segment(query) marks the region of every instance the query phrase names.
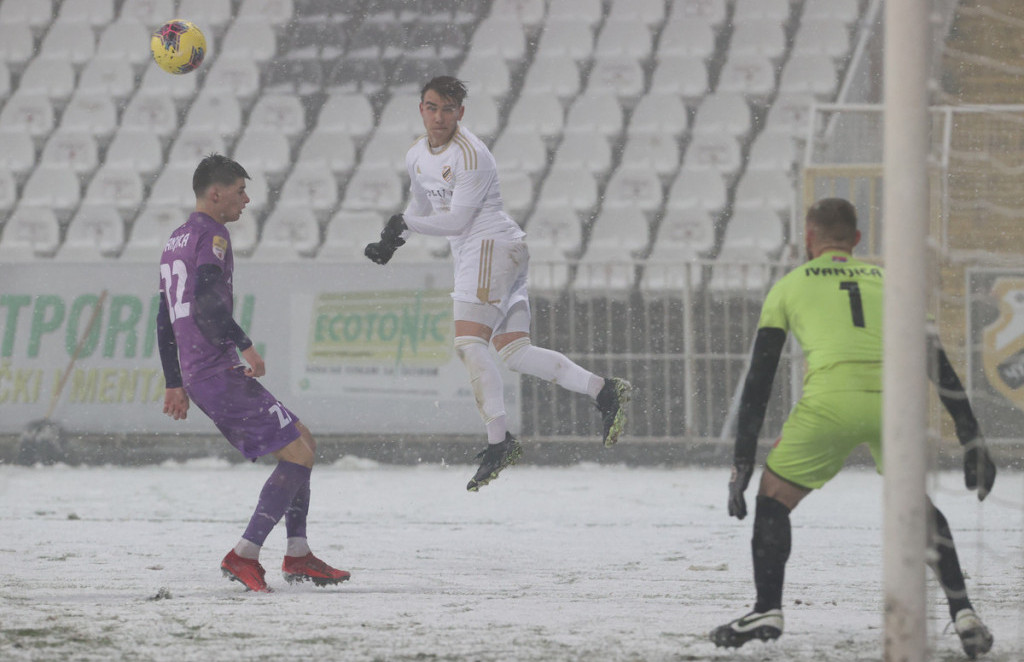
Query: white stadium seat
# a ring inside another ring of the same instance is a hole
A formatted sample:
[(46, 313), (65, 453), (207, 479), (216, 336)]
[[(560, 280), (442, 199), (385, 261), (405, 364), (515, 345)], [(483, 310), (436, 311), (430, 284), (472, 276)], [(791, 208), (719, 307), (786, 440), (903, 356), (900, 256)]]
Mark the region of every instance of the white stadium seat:
[(765, 125), (764, 133), (782, 133), (792, 136), (805, 137), (809, 125), (811, 105), (815, 102), (813, 95), (806, 93), (779, 93), (769, 110)]
[(139, 214), (132, 224), (131, 233), (120, 256), (120, 260), (153, 263), (158, 261), (163, 248), (172, 232), (186, 221), (190, 212), (186, 208), (176, 205), (148, 205)]
[(409, 149), (413, 145), (415, 137), (406, 133), (382, 132), (378, 131), (370, 139), (364, 147), (359, 161), (362, 166), (374, 168), (379, 167), (387, 167), (403, 174), (406, 170), (406, 155)]
[(131, 64), (123, 59), (95, 58), (86, 64), (80, 75), (76, 96), (86, 94), (90, 96), (100, 95), (109, 97), (115, 101), (122, 101), (135, 92), (135, 76)]
[(134, 96), (128, 104), (123, 113), (121, 120), (121, 127), (148, 131), (163, 138), (169, 138), (178, 130), (177, 114), (174, 105), (161, 95), (140, 93)]
[(703, 209), (669, 210), (660, 223), (651, 253), (646, 260), (640, 282), (641, 291), (647, 293), (660, 293), (688, 291), (700, 286), (702, 282), (702, 265), (692, 262), (707, 255), (714, 246), (715, 236), (714, 220), (711, 214)]
[(822, 55), (836, 59), (843, 58), (850, 54), (850, 36), (848, 26), (840, 19), (819, 19), (809, 20), (805, 17), (796, 33), (792, 50), (792, 55)]
[(519, 97), (509, 116), (505, 131), (516, 134), (529, 133), (538, 135), (545, 138), (555, 137), (561, 134), (564, 123), (564, 111), (562, 105), (556, 97), (546, 93), (538, 93), (524, 92)]
[(645, 168), (663, 176), (673, 175), (680, 165), (680, 152), (678, 139), (673, 134), (657, 131), (630, 131), (626, 140), (622, 156), (621, 167), (628, 168)]
[(709, 90), (709, 81), (707, 65), (701, 56), (665, 56), (659, 58), (654, 71), (649, 93), (674, 94), (681, 96), (685, 101), (692, 103), (702, 98)]
[(724, 134), (740, 140), (745, 139), (753, 127), (753, 119), (749, 104), (741, 94), (724, 92), (707, 95), (698, 109), (692, 129), (693, 135), (716, 134)]
[(273, 26), (261, 20), (245, 19), (240, 17), (231, 22), (225, 33), (220, 48), (220, 55), (229, 58), (240, 58), (261, 64), (270, 60), (276, 54), (276, 37)]
[(17, 176), (15, 172), (0, 162), (0, 224), (8, 213), (14, 208), (17, 203)]
[(578, 133), (608, 137), (617, 136), (623, 129), (623, 113), (622, 109), (613, 93), (606, 91), (588, 91), (575, 99), (569, 109), (564, 129), (565, 134)]
[(78, 174), (72, 166), (67, 164), (54, 164), (40, 163), (29, 176), (21, 193), (21, 204), (33, 207), (48, 207), (54, 211), (61, 220), (66, 220), (81, 200), (81, 182)]
[(710, 23), (702, 19), (696, 18), (683, 18), (666, 22), (660, 35), (657, 54), (659, 59), (669, 56), (680, 56), (697, 57), (706, 60), (715, 53), (715, 32)]
[(0, 23), (17, 25), (27, 27), (33, 30), (39, 30), (50, 24), (54, 17), (53, 0), (23, 0), (19, 2), (0, 2)]
[(2, 235), (0, 235), (0, 261), (8, 262), (23, 261), (52, 256), (59, 247), (60, 237), (60, 226), (55, 214), (49, 207), (20, 205), (2, 227)]
[(572, 19), (590, 26), (596, 26), (603, 18), (603, 9), (601, 0), (561, 0), (549, 4), (548, 19)]
[(612, 164), (612, 151), (608, 140), (579, 131), (565, 132), (562, 140), (557, 149), (552, 167), (571, 168), (578, 168), (583, 169), (596, 176), (606, 175)]
[(279, 205), (290, 207), (306, 207), (325, 220), (328, 214), (338, 203), (338, 189), (336, 180), (333, 173), (326, 166), (312, 163), (302, 163), (294, 167), (285, 181), (279, 197)]
[(95, 138), (88, 132), (64, 129), (58, 129), (51, 133), (43, 149), (40, 159), (41, 163), (63, 166), (68, 166), (78, 174), (84, 176), (92, 173), (97, 167), (99, 163), (99, 151)]
[(31, 30), (19, 23), (0, 23), (0, 62), (21, 68), (34, 56), (35, 43)]
[(393, 94), (382, 109), (377, 129), (378, 134), (383, 132), (403, 134), (409, 136), (410, 144), (416, 136), (421, 135), (424, 131), (423, 121), (418, 109), (420, 101), (419, 91), (413, 93)]
[(791, 57), (784, 67), (779, 84), (779, 94), (810, 94), (820, 100), (831, 100), (835, 95), (838, 85), (838, 78), (835, 67), (831, 59), (816, 55), (802, 55)]
[(682, 168), (686, 170), (711, 170), (730, 179), (737, 173), (742, 164), (742, 156), (740, 146), (737, 140), (733, 137), (724, 133), (693, 134), (684, 154)]
[(143, 23), (150, 32), (167, 21), (176, 17), (174, 0), (123, 0), (119, 16), (123, 20), (128, 19)]
[(506, 131), (495, 142), (492, 152), (500, 168), (519, 170), (533, 176), (539, 174), (547, 164), (547, 150), (543, 141), (539, 135), (531, 133), (511, 133)]
[(139, 94), (159, 95), (165, 99), (166, 104), (172, 99), (177, 103), (184, 103), (196, 97), (198, 76), (192, 75), (169, 75), (154, 62), (150, 61), (146, 66), (138, 90)]
[(119, 20), (106, 26), (101, 33), (96, 51), (95, 58), (100, 59), (110, 59), (126, 62), (133, 66), (140, 66), (147, 63), (151, 59), (151, 54), (148, 49), (140, 48), (139, 44), (149, 42), (150, 33), (144, 24), (135, 20)]
[(19, 94), (44, 96), (54, 101), (63, 101), (69, 98), (75, 88), (76, 78), (74, 67), (70, 62), (58, 59), (45, 59), (37, 57), (29, 62), (21, 76), (18, 86)]
[(766, 57), (776, 61), (784, 55), (786, 48), (786, 36), (782, 25), (770, 22), (753, 21), (741, 23), (735, 26), (730, 43), (729, 55), (756, 55)]
[(665, 19), (666, 8), (664, 0), (613, 0), (607, 17), (611, 20), (616, 20), (622, 18), (634, 19), (639, 20), (649, 27), (654, 27), (661, 24)]
[(721, 71), (717, 88), (718, 93), (740, 93), (755, 103), (761, 103), (771, 97), (775, 90), (776, 84), (776, 67), (767, 56), (753, 54), (741, 55), (730, 53)]
[(587, 91), (592, 93), (602, 91), (610, 92), (625, 102), (630, 102), (644, 92), (644, 74), (642, 66), (638, 60), (630, 56), (612, 55), (610, 56), (596, 57), (590, 73)]
[(219, 31), (227, 25), (233, 19), (232, 0), (180, 0), (178, 10), (178, 16), (188, 16), (189, 20), (201, 28), (207, 34), (212, 31)]
[(96, 39), (91, 29), (84, 29), (81, 23), (58, 22), (52, 25), (43, 39), (39, 51), (38, 60), (57, 60), (70, 63), (79, 66), (93, 58), (96, 50)]
[(565, 289), (569, 282), (570, 268), (567, 259), (577, 256), (582, 248), (583, 237), (582, 226), (576, 212), (568, 207), (558, 207), (536, 208), (526, 227), (531, 256), (528, 276), (531, 290), (542, 291), (559, 291)]
[(0, 166), (6, 171), (12, 172), (21, 179), (36, 165), (36, 152), (32, 137), (26, 132), (19, 130), (0, 130)]
[(374, 211), (350, 211), (345, 209), (337, 211), (327, 224), (324, 241), (317, 255), (317, 259), (363, 263), (365, 259), (363, 251), (366, 244), (377, 239), (385, 221), (381, 213)]
[(224, 53), (218, 57), (208, 69), (204, 83), (206, 89), (229, 92), (246, 105), (254, 99), (259, 89), (260, 81), (260, 73), (258, 64), (249, 58)]
[(550, 58), (566, 58), (577, 62), (590, 58), (593, 53), (595, 40), (592, 27), (582, 22), (567, 18), (550, 18), (546, 21), (538, 43), (536, 58), (546, 60)]
[(652, 32), (646, 23), (639, 19), (633, 18), (614, 18), (605, 21), (598, 36), (593, 55), (598, 58), (620, 56), (638, 59), (646, 59), (651, 55), (652, 41)]
[(104, 139), (110, 136), (117, 127), (117, 108), (109, 96), (85, 92), (78, 92), (73, 95), (65, 108), (61, 118), (60, 130), (84, 131), (100, 139)]
[(499, 175), (501, 197), (505, 211), (518, 220), (518, 217), (532, 206), (533, 202), (534, 188), (533, 181), (529, 174), (520, 170), (501, 167)]
[(275, 27), (283, 27), (292, 21), (295, 14), (293, 0), (242, 0), (237, 16), (237, 20), (252, 20), (265, 22)]
[(741, 177), (737, 186), (734, 203), (734, 209), (770, 210), (788, 217), (793, 207), (797, 193), (795, 185), (786, 172), (771, 170), (748, 170)]
[(568, 207), (578, 212), (585, 212), (595, 207), (598, 201), (598, 190), (596, 181), (592, 175), (584, 169), (560, 167), (553, 167), (547, 174), (542, 185), (536, 204), (541, 207)]
[(486, 56), (475, 56), (471, 54), (463, 62), (458, 71), (458, 77), (467, 83), (474, 96), (486, 95), (496, 99), (502, 99), (508, 94), (510, 87), (510, 75), (508, 66), (503, 59)]
[(277, 129), (291, 139), (296, 139), (307, 130), (304, 106), (298, 95), (281, 93), (261, 95), (255, 102), (250, 113), (247, 126), (255, 128)]
[(286, 262), (311, 257), (316, 253), (320, 243), (320, 231), (318, 221), (312, 210), (305, 206), (297, 205), (279, 205), (264, 222), (261, 237), (252, 256), (253, 261), (277, 261)]
[(82, 204), (69, 223), (64, 241), (57, 252), (54, 258), (65, 261), (85, 261), (116, 257), (124, 246), (125, 240), (125, 229), (124, 222), (117, 208), (109, 206)]
[(547, 94), (565, 100), (576, 96), (581, 89), (581, 79), (579, 67), (575, 61), (570, 58), (559, 56), (544, 56), (536, 59), (527, 73), (523, 86), (523, 93), (534, 94)]
[(354, 144), (348, 132), (342, 129), (327, 129), (318, 127), (308, 134), (299, 152), (297, 164), (308, 163), (318, 164), (328, 168), (337, 175), (347, 176), (352, 171), (356, 164), (356, 152)]
[(225, 143), (217, 129), (208, 129), (196, 128), (186, 125), (177, 135), (167, 155), (167, 164), (171, 166), (190, 166), (194, 168), (199, 162), (204, 157), (212, 152), (225, 153)]
[(341, 209), (350, 210), (369, 210), (378, 211), (390, 214), (398, 211), (403, 199), (402, 178), (391, 169), (387, 168), (366, 169), (359, 167), (355, 172), (347, 184)]
[(717, 29), (724, 23), (728, 12), (727, 0), (673, 0), (669, 5), (670, 10), (668, 22), (680, 19), (693, 19), (705, 21)]
[(365, 95), (358, 93), (336, 93), (328, 96), (320, 110), (316, 124), (316, 128), (347, 131), (357, 141), (366, 137), (374, 127), (374, 116), (372, 106)]
[(518, 62), (524, 57), (526, 50), (526, 43), (522, 24), (516, 16), (508, 14), (502, 14), (484, 19), (477, 27), (471, 40), (467, 55), (474, 58), (485, 57), (499, 58), (509, 62)]
[(603, 209), (616, 208), (620, 209), (629, 208), (647, 212), (653, 212), (661, 206), (663, 199), (662, 185), (657, 175), (648, 168), (644, 167), (630, 167), (626, 164), (615, 171), (611, 176), (604, 192)]
[(291, 166), (290, 147), (287, 138), (279, 132), (266, 129), (246, 129), (235, 145), (232, 157), (245, 168), (259, 170), (273, 177), (281, 175)]
[(196, 164), (184, 165), (169, 165), (162, 170), (153, 184), (147, 200), (147, 206), (165, 206), (186, 209), (195, 207), (195, 197), (192, 187), (192, 179)]
[(735, 0), (733, 11), (732, 22), (734, 26), (746, 22), (751, 22), (763, 25), (781, 25), (788, 22), (791, 12), (790, 0)]
[(526, 27), (532, 29), (536, 28), (541, 25), (544, 20), (547, 7), (545, 0), (494, 0), (491, 7), (491, 16), (498, 17), (505, 15), (512, 15)]
[(860, 13), (859, 0), (805, 0), (802, 17), (802, 21), (812, 21), (826, 19), (838, 20), (850, 24), (857, 20)]
[[(93, 176), (86, 190), (83, 202), (91, 205), (114, 206), (125, 216), (129, 216), (141, 206), (143, 200), (144, 190), (141, 178), (136, 169), (131, 167), (118, 165), (108, 162), (99, 168)], [(192, 199), (194, 205), (194, 195)]]
[(763, 132), (753, 141), (747, 161), (747, 170), (776, 170), (784, 172), (789, 172), (797, 161), (797, 150), (795, 138), (787, 133), (776, 133)]
[(190, 127), (198, 129), (213, 129), (226, 139), (230, 140), (238, 135), (242, 127), (242, 110), (237, 98), (231, 93), (205, 87), (198, 95), (189, 108), (184, 125)]
[(153, 175), (164, 164), (162, 147), (159, 138), (155, 134), (139, 129), (124, 128), (116, 133), (107, 148), (104, 161), (104, 165), (108, 167), (129, 169), (144, 175)]
[(637, 280), (634, 259), (649, 243), (649, 224), (644, 212), (635, 208), (607, 208), (602, 210), (591, 229), (590, 238), (586, 250), (579, 263), (577, 274), (572, 286), (576, 292), (619, 293), (630, 291)]
[(698, 170), (688, 170), (684, 168), (679, 171), (670, 187), (666, 204), (666, 210), (693, 210), (718, 211), (725, 207), (727, 200), (727, 192), (725, 182), (722, 175), (715, 170), (706, 169)]

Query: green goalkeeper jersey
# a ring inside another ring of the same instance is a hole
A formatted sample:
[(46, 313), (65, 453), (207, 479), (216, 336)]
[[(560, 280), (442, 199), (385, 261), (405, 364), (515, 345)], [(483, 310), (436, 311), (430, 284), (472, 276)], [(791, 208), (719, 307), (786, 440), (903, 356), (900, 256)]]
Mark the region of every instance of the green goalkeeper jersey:
[(791, 332), (800, 344), (805, 356), (804, 396), (837, 391), (882, 391), (882, 350), (883, 268), (860, 261), (842, 252), (828, 252), (789, 272), (773, 286), (765, 299), (759, 322), (759, 328), (769, 327)]

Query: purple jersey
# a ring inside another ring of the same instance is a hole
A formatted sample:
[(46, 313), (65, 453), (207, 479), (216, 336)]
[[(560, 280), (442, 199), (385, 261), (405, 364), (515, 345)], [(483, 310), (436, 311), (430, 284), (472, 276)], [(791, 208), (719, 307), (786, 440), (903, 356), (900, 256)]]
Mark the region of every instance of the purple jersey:
[(216, 344), (206, 338), (197, 325), (195, 317), (196, 312), (195, 293), (199, 267), (206, 264), (216, 264), (221, 270), (221, 277), (213, 289), (230, 314), (233, 309), (233, 293), (232, 288), (233, 258), (228, 228), (206, 214), (194, 211), (185, 223), (172, 233), (163, 250), (160, 266), (160, 290), (168, 304), (184, 385), (203, 380), (219, 372), (227, 371), (241, 363), (234, 343), (229, 340)]

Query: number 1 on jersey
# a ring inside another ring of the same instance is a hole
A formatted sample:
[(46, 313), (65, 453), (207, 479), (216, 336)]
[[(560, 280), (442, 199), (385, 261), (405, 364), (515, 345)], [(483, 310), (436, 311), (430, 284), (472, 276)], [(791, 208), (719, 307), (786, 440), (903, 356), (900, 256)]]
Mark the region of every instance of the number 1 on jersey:
[(863, 307), (861, 295), (858, 283), (853, 281), (845, 281), (840, 283), (840, 289), (847, 291), (849, 298), (852, 320), (854, 326), (860, 328), (865, 327)]

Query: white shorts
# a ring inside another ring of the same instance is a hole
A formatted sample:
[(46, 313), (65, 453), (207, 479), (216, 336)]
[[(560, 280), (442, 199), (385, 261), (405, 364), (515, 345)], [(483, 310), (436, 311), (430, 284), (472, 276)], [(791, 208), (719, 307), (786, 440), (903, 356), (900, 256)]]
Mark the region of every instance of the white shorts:
[(496, 334), (516, 331), (530, 333), (530, 316), (527, 282), (529, 252), (526, 243), (520, 240), (483, 239), (465, 243), (454, 256), (455, 266), (453, 299), (455, 320), (479, 322), (492, 329)]

